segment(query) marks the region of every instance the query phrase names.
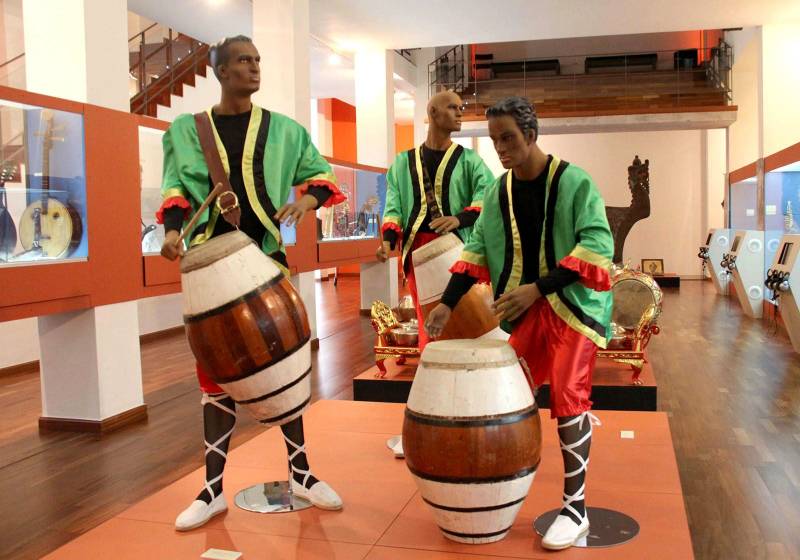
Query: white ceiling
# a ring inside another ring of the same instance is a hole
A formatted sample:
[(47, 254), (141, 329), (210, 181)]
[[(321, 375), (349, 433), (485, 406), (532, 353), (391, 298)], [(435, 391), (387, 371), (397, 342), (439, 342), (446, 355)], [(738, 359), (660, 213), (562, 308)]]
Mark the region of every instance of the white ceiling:
[(705, 29), (740, 27), (800, 20), (800, 0), (666, 0), (643, 2), (639, 0), (504, 0), (497, 2), (482, 0), (310, 0), (311, 32), (339, 49), (351, 51), (360, 46), (380, 46), (388, 48), (430, 47), (466, 43), (480, 43)]

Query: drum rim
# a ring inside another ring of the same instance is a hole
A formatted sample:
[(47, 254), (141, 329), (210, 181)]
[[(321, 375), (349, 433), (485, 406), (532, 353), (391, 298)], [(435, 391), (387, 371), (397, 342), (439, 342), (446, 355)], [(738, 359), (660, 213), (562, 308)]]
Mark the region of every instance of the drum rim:
[[(447, 339), (428, 343), (420, 358), (420, 366), (425, 366), (432, 369), (466, 369), (471, 370), (476, 369), (504, 367), (518, 363), (518, 359), (513, 349), (506, 341), (491, 339)], [(494, 356), (488, 356), (484, 359), (471, 357), (468, 361), (461, 361), (443, 358), (446, 356), (452, 357), (454, 353), (460, 353), (481, 348), (497, 350)]]
[[(212, 238), (196, 246), (190, 248), (183, 257), (180, 264), (180, 270), (182, 274), (187, 273), (207, 267), (224, 257), (232, 254), (246, 247), (250, 244), (255, 245), (255, 242), (245, 234), (240, 231), (233, 231)], [(218, 258), (212, 259), (208, 257), (217, 256)]]
[(412, 251), (412, 261), (415, 267), (424, 264), (449, 251), (460, 246), (463, 247), (464, 243), (458, 236), (450, 232)]

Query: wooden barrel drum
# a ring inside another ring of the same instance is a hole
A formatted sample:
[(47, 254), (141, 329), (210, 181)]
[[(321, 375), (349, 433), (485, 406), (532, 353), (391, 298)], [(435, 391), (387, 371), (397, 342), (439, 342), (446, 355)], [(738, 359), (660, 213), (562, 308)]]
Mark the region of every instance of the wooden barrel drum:
[(492, 542), (502, 539), (510, 529), (533, 481), (541, 456), (541, 426), (537, 405), (514, 351), (506, 342), (495, 340), (448, 340), (429, 343), (424, 350), (408, 399), (403, 428), (403, 446), (406, 463), (416, 482), (423, 499), (431, 508), (436, 522), (446, 537), (455, 541), (475, 544)]
[(284, 277), (275, 263), (268, 257), (244, 234), (237, 231), (214, 238), (188, 251), (181, 263), (184, 320), (190, 345), (198, 362), (211, 378), (239, 404), (245, 406), (262, 424), (281, 425), (301, 416), (310, 401), (310, 382), (311, 360), (309, 323), (303, 302), (288, 279)]
[[(458, 259), (464, 246), (460, 239), (451, 233), (440, 237), (414, 251), (412, 255), (417, 292), (424, 319), (438, 305), (451, 276), (449, 269)], [(492, 312), (493, 295), (490, 287), (485, 284), (475, 284), (460, 301), (453, 311), (450, 318), (438, 340), (455, 339), (478, 338), (494, 331), (500, 332), (498, 321)]]

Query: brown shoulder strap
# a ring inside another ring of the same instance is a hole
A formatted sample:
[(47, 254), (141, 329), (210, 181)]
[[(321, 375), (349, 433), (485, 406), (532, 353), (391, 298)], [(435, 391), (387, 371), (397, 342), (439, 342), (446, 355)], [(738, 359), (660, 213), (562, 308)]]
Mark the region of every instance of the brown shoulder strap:
[(210, 176), (214, 185), (221, 183), (223, 186), (223, 190), (219, 197), (220, 202), (224, 200), (226, 204), (222, 212), (223, 218), (233, 226), (238, 227), (240, 222), (241, 210), (221, 160), (212, 131), (210, 118), (207, 112), (199, 112), (194, 115), (195, 124), (201, 146)]

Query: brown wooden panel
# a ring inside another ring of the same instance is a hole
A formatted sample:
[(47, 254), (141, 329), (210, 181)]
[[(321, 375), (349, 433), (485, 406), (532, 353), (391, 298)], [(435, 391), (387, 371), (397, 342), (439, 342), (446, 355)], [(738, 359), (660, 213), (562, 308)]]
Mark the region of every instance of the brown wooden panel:
[(18, 89), (5, 86), (0, 86), (0, 99), (3, 99), (20, 103), (33, 105), (76, 113), (84, 113), (84, 104), (79, 102), (59, 98)]
[(0, 307), (13, 306), (32, 303), (38, 303), (90, 295), (90, 287), (89, 280), (91, 272), (91, 266), (89, 262), (70, 262), (72, 263), (48, 264), (13, 267), (4, 267), (2, 271), (2, 290), (0, 294)]
[(743, 167), (733, 171), (729, 173), (729, 185), (733, 184), (748, 178), (756, 176), (757, 172), (757, 166), (756, 161)]
[(789, 164), (800, 161), (800, 143), (797, 143), (765, 158), (764, 166), (765, 172), (769, 172)]
[(179, 261), (172, 262), (160, 256), (154, 255), (142, 256), (144, 275), (144, 286), (154, 286), (168, 284), (178, 284), (178, 292), (180, 289), (180, 270)]
[(412, 471), (435, 478), (470, 479), (488, 479), (509, 476), (537, 465), (541, 455), (541, 424), (538, 412), (513, 423), (483, 426), (452, 426), (427, 424), (407, 413), (403, 426), (403, 438), (406, 463)]

